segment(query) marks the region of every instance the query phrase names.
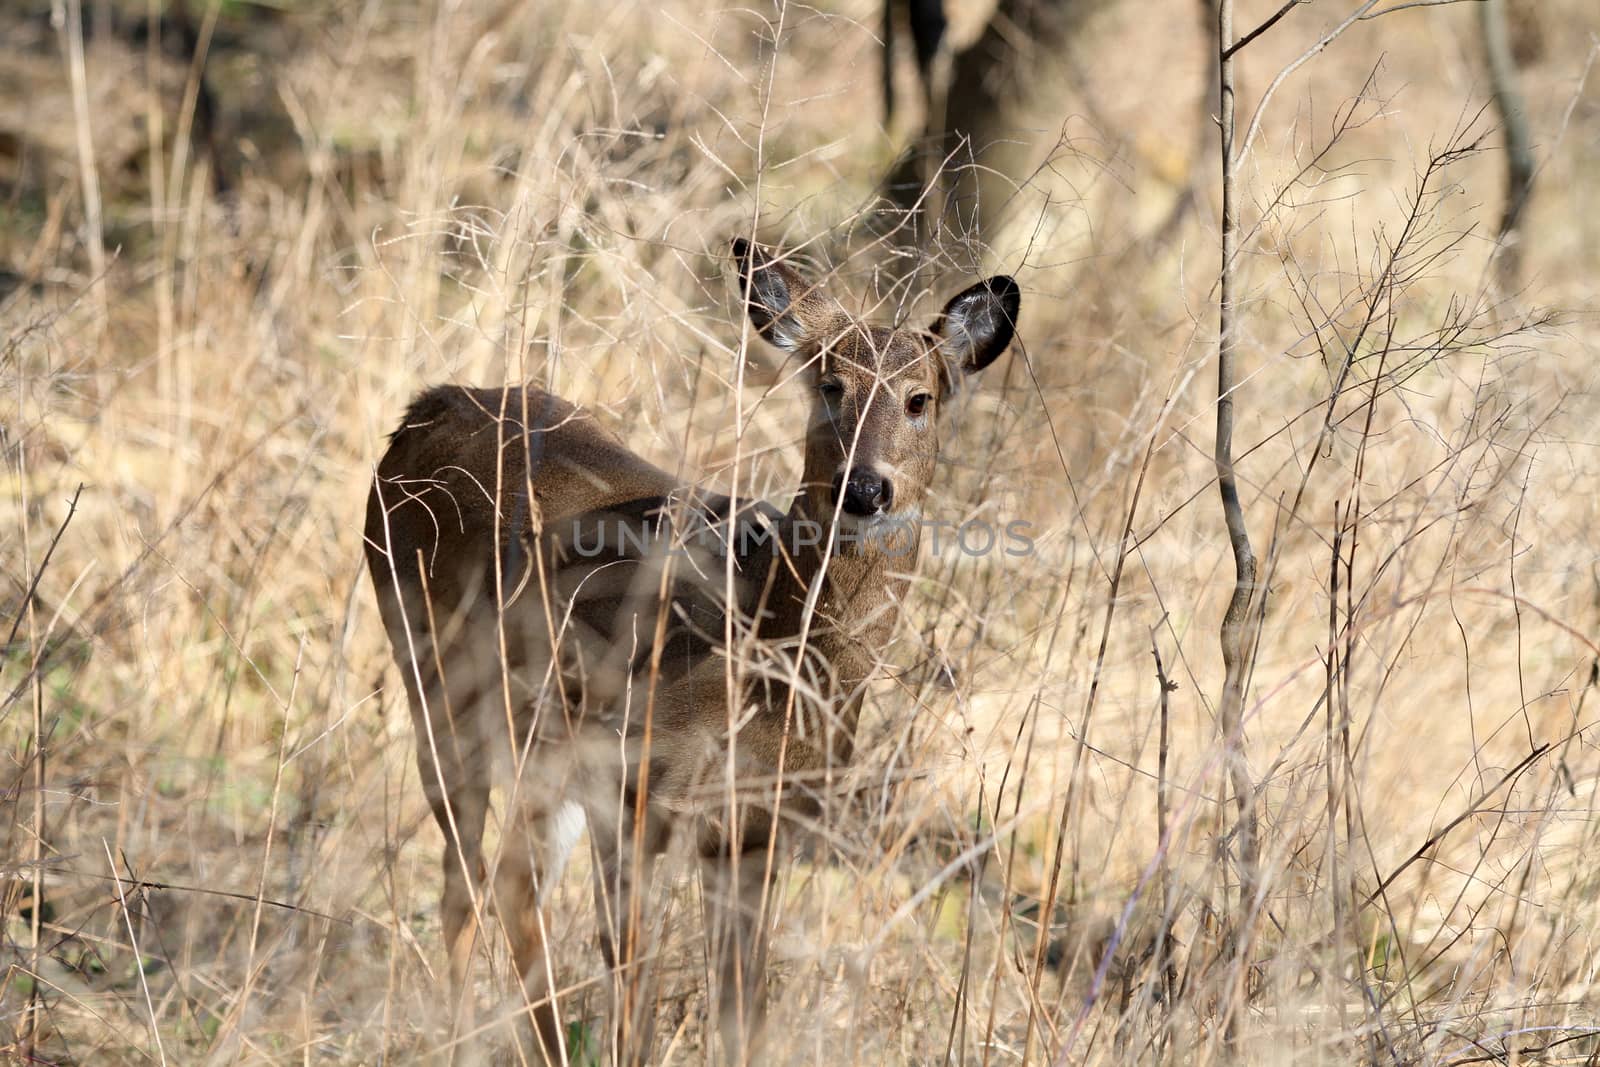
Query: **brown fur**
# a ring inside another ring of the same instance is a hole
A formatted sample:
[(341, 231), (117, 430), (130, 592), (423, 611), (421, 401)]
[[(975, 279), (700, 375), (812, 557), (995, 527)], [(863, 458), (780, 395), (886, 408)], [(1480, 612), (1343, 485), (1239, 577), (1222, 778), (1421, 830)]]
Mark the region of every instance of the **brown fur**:
[[(1008, 277), (984, 281), (955, 297), (929, 332), (868, 327), (782, 263), (739, 241), (735, 253), (751, 320), (765, 338), (803, 362), (816, 397), (806, 436), (803, 485), (787, 515), (756, 505), (730, 517), (728, 499), (688, 487), (633, 453), (586, 412), (540, 390), (436, 387), (415, 398), (378, 467), (368, 504), (365, 542), (380, 609), (408, 690), (425, 793), (446, 838), (443, 917), (453, 977), (462, 991), (486, 891), (506, 933), (547, 1054), (553, 1061), (561, 1027), (549, 990), (541, 893), (558, 872), (563, 805), (580, 804), (595, 848), (603, 949), (617, 976), (618, 1057), (648, 1057), (650, 1003), (645, 899), (652, 862), (677, 829), (689, 827), (707, 872), (708, 927), (728, 1055), (747, 1057), (759, 1023), (764, 975), (767, 849), (784, 818), (816, 813), (819, 788), (849, 760), (865, 684), (891, 635), (917, 544), (893, 541), (894, 558), (872, 544), (847, 545), (829, 554), (795, 536), (807, 521), (830, 530), (845, 498), (868, 510), (890, 493), (887, 518), (914, 516), (935, 469), (938, 413), (957, 375), (979, 371), (1005, 350), (1017, 311), (1017, 289)], [(774, 537), (736, 550), (731, 598), (720, 556), (702, 551), (681, 559), (613, 543), (590, 555), (579, 530), (601, 522), (680, 537), (762, 521), (776, 525)], [(510, 783), (501, 856), (485, 857), (482, 840), (492, 781)], [(729, 655), (749, 667), (730, 708)]]

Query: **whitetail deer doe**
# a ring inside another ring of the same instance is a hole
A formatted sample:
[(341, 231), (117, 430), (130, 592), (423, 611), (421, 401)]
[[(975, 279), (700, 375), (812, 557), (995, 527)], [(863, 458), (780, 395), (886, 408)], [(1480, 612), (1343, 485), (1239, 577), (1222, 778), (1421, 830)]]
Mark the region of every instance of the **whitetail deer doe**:
[[(381, 613), (408, 691), (424, 791), (445, 837), (443, 928), (462, 1013), (472, 998), (466, 981), (476, 933), (488, 906), (499, 916), (546, 1056), (555, 1062), (561, 1034), (541, 905), (586, 821), (594, 849), (602, 950), (612, 971), (616, 1058), (629, 1062), (650, 1057), (649, 916), (644, 914), (652, 863), (673, 836), (687, 837), (704, 865), (712, 981), (727, 1056), (748, 1058), (761, 1018), (769, 889), (783, 819), (816, 815), (825, 783), (849, 761), (864, 688), (890, 635), (916, 558), (919, 506), (935, 470), (938, 418), (957, 380), (988, 367), (1012, 341), (1020, 291), (1010, 277), (990, 277), (955, 296), (926, 331), (868, 326), (772, 256), (740, 239), (733, 247), (749, 318), (760, 336), (802, 362), (813, 391), (801, 488), (787, 514), (692, 488), (638, 456), (581, 409), (538, 389), (435, 387), (415, 397), (378, 467), (368, 503), (364, 540)], [(498, 855), (486, 856), (483, 840), (492, 783), (506, 788)]]

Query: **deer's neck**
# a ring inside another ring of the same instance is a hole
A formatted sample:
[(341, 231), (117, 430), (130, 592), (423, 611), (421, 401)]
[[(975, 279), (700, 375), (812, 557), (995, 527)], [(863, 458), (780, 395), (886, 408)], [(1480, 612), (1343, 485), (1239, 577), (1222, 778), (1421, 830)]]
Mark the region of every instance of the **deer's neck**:
[[(900, 535), (911, 540), (894, 542), (891, 554), (869, 538), (833, 542), (831, 551), (827, 532), (832, 515), (811, 516), (803, 493), (780, 522), (761, 634), (779, 642), (805, 636), (806, 646), (827, 663), (837, 694), (858, 705), (860, 687), (885, 655), (919, 549), (915, 527), (909, 527)], [(814, 600), (808, 623), (806, 606)]]

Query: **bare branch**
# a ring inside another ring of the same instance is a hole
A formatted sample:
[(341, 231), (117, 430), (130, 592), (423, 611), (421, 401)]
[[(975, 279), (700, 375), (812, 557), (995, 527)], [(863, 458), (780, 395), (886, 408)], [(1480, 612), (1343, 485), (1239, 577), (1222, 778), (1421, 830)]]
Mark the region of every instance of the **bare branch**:
[(1387, 8), (1360, 16), (1361, 21), (1375, 19), (1396, 12), (1413, 8), (1443, 6), (1461, 3), (1486, 3), (1490, 0), (1406, 0)]
[(1230, 58), (1269, 30), (1295, 7), (1312, 2), (1309, 0), (1286, 0), (1282, 7), (1258, 26), (1231, 45), (1225, 48), (1221, 55), (1225, 59)]
[[(1309, 48), (1281, 70), (1273, 79), (1257, 104), (1239, 152), (1239, 160), (1248, 154), (1259, 131), (1265, 109), (1278, 89), (1294, 72), (1319, 53), (1357, 21), (1365, 21), (1410, 8), (1468, 2), (1483, 2), (1483, 0), (1405, 0), (1385, 8), (1377, 8), (1381, 0), (1366, 0), (1358, 8), (1321, 37)], [(1224, 52), (1225, 57), (1231, 57), (1283, 15), (1281, 10), (1258, 29)]]

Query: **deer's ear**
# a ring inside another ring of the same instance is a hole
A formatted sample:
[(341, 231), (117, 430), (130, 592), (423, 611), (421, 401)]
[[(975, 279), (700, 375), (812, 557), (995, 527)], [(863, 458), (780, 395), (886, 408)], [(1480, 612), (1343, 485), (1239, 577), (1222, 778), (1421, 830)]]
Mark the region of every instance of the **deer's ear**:
[(1000, 275), (984, 279), (952, 298), (933, 325), (931, 332), (940, 339), (940, 347), (953, 376), (977, 374), (995, 361), (1005, 350), (1013, 338), (1020, 307), (1020, 289), (1012, 277)]
[(762, 337), (780, 349), (791, 352), (801, 347), (807, 331), (800, 318), (798, 306), (808, 287), (799, 274), (786, 264), (776, 261), (763, 249), (741, 237), (733, 241), (732, 252), (737, 266), (740, 292), (752, 324)]

